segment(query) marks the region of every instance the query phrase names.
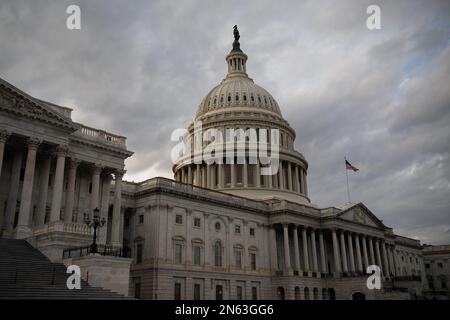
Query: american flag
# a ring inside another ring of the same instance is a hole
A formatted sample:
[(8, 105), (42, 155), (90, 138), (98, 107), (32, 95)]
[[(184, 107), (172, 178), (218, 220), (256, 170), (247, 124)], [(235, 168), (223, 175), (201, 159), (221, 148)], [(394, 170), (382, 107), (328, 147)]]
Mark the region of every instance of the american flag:
[(351, 164), (346, 160), (345, 159), (346, 168), (347, 170), (351, 170), (355, 172), (358, 172), (356, 171), (360, 170)]

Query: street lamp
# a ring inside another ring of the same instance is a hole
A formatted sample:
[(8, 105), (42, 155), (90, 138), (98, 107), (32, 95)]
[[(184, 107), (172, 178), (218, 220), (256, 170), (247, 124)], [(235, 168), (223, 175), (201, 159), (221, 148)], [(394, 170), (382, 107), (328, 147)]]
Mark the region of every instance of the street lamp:
[(89, 228), (94, 228), (94, 233), (93, 242), (90, 247), (90, 252), (96, 254), (94, 253), (98, 253), (96, 241), (97, 235), (97, 228), (103, 227), (106, 221), (104, 217), (100, 218), (99, 215), (99, 209), (95, 207), (94, 212), (93, 220), (90, 220), (89, 215), (86, 219), (85, 222)]

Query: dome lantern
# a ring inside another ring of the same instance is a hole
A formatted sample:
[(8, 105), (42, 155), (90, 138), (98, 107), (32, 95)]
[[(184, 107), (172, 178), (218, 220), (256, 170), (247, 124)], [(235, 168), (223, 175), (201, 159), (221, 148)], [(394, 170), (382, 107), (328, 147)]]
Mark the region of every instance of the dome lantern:
[(227, 77), (237, 76), (241, 76), (248, 77), (246, 70), (246, 66), (247, 56), (240, 48), (239, 38), (240, 38), (239, 32), (236, 25), (235, 25), (233, 29), (234, 38), (233, 47), (230, 53), (226, 57), (228, 68), (228, 72)]

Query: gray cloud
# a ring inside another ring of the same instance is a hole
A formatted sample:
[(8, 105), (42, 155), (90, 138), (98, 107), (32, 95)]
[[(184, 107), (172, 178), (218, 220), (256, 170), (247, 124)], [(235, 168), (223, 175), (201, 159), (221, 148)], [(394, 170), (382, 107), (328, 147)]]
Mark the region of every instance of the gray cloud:
[[(450, 242), (450, 79), (450, 5), (448, 1), (378, 1), (382, 11), (382, 30), (370, 31), (365, 27), (366, 8), (373, 1), (229, 1), (225, 2), (199, 1), (38, 1), (7, 0), (0, 3), (0, 76), (34, 96), (74, 108), (73, 118), (77, 121), (127, 136), (129, 148), (137, 153), (127, 161), (127, 179), (138, 181), (157, 175), (171, 177), (170, 134), (173, 129), (186, 127), (192, 119), (203, 96), (222, 79), (226, 70), (224, 57), (231, 47), (231, 26), (240, 25), (242, 49), (249, 55), (248, 72), (253, 79), (272, 93), (281, 106), (283, 114), (297, 133), (296, 147), (309, 161), (309, 188), (313, 202), (321, 206), (341, 205), (346, 201), (344, 155), (362, 169), (350, 177), (353, 201), (363, 201), (379, 218), (398, 232), (431, 243)], [(82, 16), (82, 31), (70, 31), (65, 28), (66, 8), (70, 4), (80, 4)]]

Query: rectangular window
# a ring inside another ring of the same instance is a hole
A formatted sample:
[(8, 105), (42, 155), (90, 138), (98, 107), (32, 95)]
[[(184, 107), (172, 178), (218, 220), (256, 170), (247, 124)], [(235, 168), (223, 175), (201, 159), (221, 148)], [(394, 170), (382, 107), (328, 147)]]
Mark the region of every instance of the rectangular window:
[(182, 224), (183, 218), (182, 220), (182, 215), (176, 215), (176, 219), (175, 220), (176, 224)]
[(201, 285), (197, 283), (198, 284), (194, 284), (194, 300), (200, 300), (201, 298)]
[(241, 227), (238, 225), (236, 225), (235, 228), (235, 232), (236, 234), (240, 234), (241, 232)]
[(241, 256), (242, 258), (242, 254), (241, 250), (236, 249), (235, 252), (235, 260), (236, 268), (237, 268), (241, 269), (242, 267), (242, 261)]
[(443, 263), (439, 263), (437, 264), (439, 268), (443, 268)]
[(201, 225), (201, 219), (197, 217), (195, 218), (194, 219), (194, 226), (196, 227), (200, 227)]
[(143, 246), (143, 244), (138, 244), (136, 248), (136, 264), (141, 264), (142, 262)]
[(194, 265), (200, 265), (201, 263), (201, 247), (197, 246), (195, 246), (193, 247), (194, 253)]
[(250, 255), (251, 265), (251, 270), (256, 270), (256, 255), (255, 253), (251, 253)]
[(175, 244), (175, 263), (177, 264), (181, 264), (182, 262), (182, 244)]
[(237, 286), (237, 294), (236, 299), (238, 300), (242, 300), (243, 298), (243, 290), (242, 286)]
[(143, 224), (144, 222), (144, 215), (139, 215), (139, 221), (138, 219), (139, 223), (139, 224)]
[(428, 270), (430, 268), (430, 264), (425, 264), (425, 266)]
[(252, 289), (252, 300), (257, 300), (258, 298), (258, 292), (257, 287), (253, 286)]
[(249, 230), (250, 234), (250, 236), (255, 236), (255, 229), (254, 228), (250, 228), (250, 232)]
[(181, 300), (181, 283), (175, 283), (174, 288), (174, 299), (177, 300)]

